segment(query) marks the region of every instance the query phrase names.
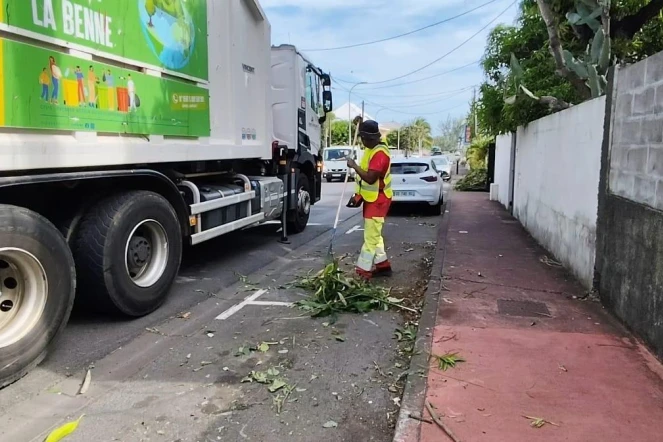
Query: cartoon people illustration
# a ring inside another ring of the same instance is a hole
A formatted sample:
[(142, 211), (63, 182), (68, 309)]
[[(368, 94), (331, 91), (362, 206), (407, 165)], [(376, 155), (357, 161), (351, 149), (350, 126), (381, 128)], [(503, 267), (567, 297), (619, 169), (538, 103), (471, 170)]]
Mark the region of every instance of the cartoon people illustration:
[(96, 107), (96, 84), (99, 82), (94, 71), (94, 67), (90, 64), (89, 68), (87, 80), (88, 86), (88, 105), (91, 107)]
[(115, 87), (114, 86), (114, 80), (110, 69), (108, 69), (104, 76), (104, 80), (109, 88)]
[(51, 102), (54, 104), (58, 104), (59, 90), (60, 83), (62, 76), (61, 69), (57, 65), (55, 60), (53, 56), (49, 56), (49, 64), (52, 81), (53, 87), (51, 98)]
[(129, 98), (129, 109), (131, 110), (135, 110), (137, 109), (136, 102), (136, 97), (135, 84), (130, 74), (129, 73), (128, 77), (128, 81), (127, 85)]
[(75, 72), (75, 76), (77, 81), (77, 86), (78, 98), (79, 106), (85, 106), (85, 94), (83, 81), (84, 75), (81, 70), (80, 66), (76, 66)]
[(49, 101), (49, 87), (51, 83), (50, 77), (47, 72), (47, 68), (44, 67), (39, 77), (39, 82), (41, 86), (42, 90), (40, 98), (45, 101)]

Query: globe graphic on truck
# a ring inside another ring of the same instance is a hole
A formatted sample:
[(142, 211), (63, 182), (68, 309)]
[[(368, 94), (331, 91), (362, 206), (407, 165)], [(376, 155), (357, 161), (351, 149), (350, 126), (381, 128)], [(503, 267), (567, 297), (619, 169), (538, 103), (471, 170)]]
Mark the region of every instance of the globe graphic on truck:
[(163, 67), (173, 70), (179, 70), (187, 66), (193, 53), (195, 41), (195, 30), (192, 18), (183, 1), (184, 0), (138, 0), (139, 14), (142, 28), (147, 44), (158, 59)]

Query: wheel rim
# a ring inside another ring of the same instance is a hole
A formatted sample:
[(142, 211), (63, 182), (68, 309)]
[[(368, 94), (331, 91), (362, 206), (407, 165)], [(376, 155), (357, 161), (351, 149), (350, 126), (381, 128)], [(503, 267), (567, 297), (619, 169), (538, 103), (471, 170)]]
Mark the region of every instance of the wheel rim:
[(299, 189), (298, 196), (298, 210), (302, 216), (307, 216), (310, 212), (311, 204), (311, 200), (309, 192), (303, 187)]
[(164, 273), (167, 266), (169, 250), (169, 246), (166, 232), (162, 225), (157, 221), (150, 219), (141, 222), (134, 228), (128, 238), (125, 249), (125, 266), (127, 273), (133, 282), (140, 287), (149, 287), (155, 284), (161, 277)]
[(16, 248), (0, 248), (0, 348), (7, 347), (19, 341), (31, 332), (40, 320), (45, 307), (48, 295), (48, 282), (45, 270), (38, 259), (34, 255), (22, 249)]

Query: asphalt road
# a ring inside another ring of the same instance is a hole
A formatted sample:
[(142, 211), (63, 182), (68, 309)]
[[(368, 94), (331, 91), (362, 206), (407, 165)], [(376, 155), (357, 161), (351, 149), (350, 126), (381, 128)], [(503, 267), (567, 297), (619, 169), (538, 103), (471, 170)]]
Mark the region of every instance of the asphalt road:
[[(289, 237), (291, 244), (285, 245), (278, 242), (280, 236), (278, 223), (270, 223), (239, 232), (235, 232), (186, 250), (179, 275), (167, 301), (160, 309), (143, 318), (132, 319), (95, 315), (75, 310), (63, 335), (50, 355), (40, 366), (23, 379), (0, 392), (0, 411), (5, 411), (18, 401), (31, 397), (49, 387), (64, 377), (77, 372), (128, 343), (149, 328), (183, 312), (238, 281), (240, 275), (248, 275), (266, 266), (278, 258), (308, 243), (331, 229), (343, 188), (343, 183), (324, 183), (321, 201), (313, 206), (309, 225), (303, 233)], [(354, 215), (359, 215), (359, 211), (342, 207), (341, 222)], [(347, 189), (352, 192), (352, 182)]]

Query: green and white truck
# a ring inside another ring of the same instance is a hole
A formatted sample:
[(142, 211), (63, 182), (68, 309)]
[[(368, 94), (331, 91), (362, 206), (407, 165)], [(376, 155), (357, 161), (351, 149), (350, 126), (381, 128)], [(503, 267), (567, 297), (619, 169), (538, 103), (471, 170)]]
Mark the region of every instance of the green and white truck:
[(95, 310), (137, 317), (154, 311), (164, 302), (179, 268), (183, 246), (196, 244), (269, 220), (281, 220), (285, 234), (301, 232), (307, 225), (311, 205), (320, 199), (321, 185), (320, 129), (332, 105), (330, 78), (290, 45), (271, 47), (269, 21), (257, 0), (0, 0), (0, 265), (0, 387), (12, 383), (39, 363), (66, 324), (74, 302)]

